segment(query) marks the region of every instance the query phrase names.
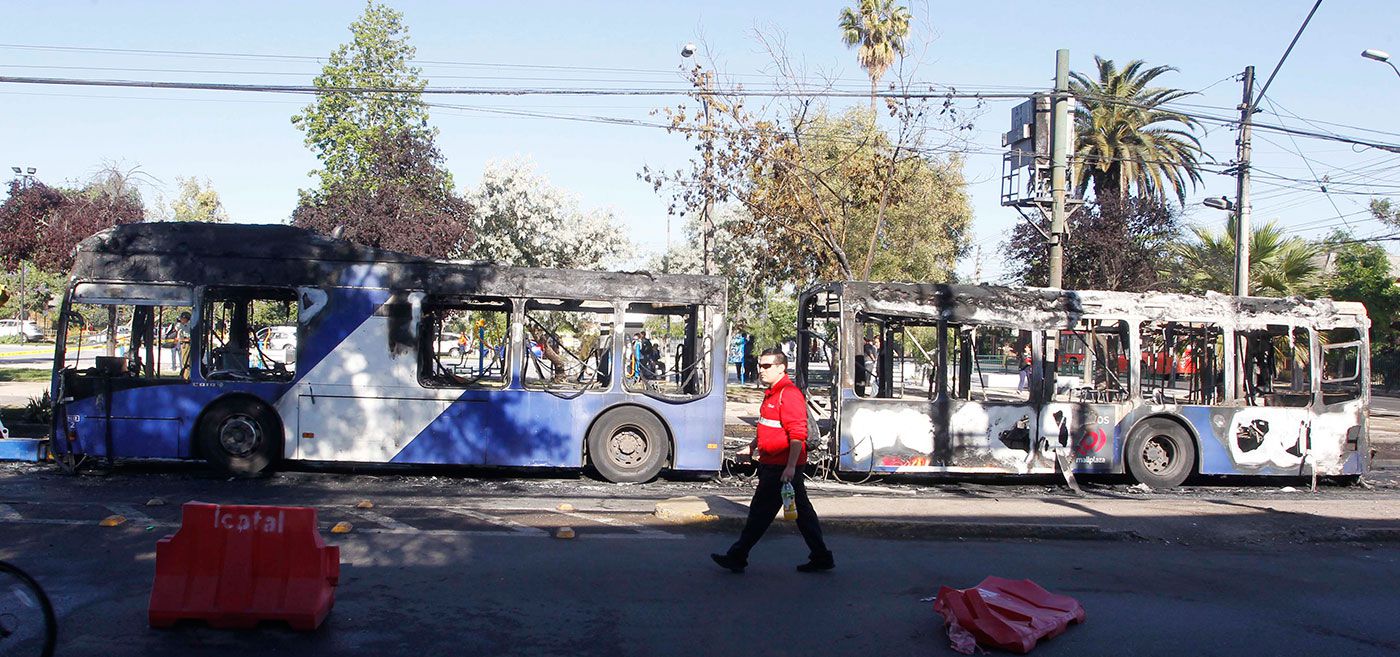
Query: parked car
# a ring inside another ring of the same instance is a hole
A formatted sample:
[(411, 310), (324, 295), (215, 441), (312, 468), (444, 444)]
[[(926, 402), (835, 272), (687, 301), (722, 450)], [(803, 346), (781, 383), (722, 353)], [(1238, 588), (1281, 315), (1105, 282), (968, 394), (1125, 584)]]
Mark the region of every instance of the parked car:
[(285, 362), (294, 362), (297, 343), (297, 330), (295, 326), (271, 326), (260, 329), (255, 333), (254, 337), (259, 347), (271, 357), (282, 356)]
[(441, 332), (437, 341), (435, 349), (437, 354), (445, 354), (452, 358), (459, 358), (462, 352), (460, 338), (460, 334), (452, 332)]
[(15, 336), (20, 337), (25, 341), (38, 341), (44, 339), (44, 333), (34, 321), (30, 320), (5, 319), (0, 321), (0, 337), (6, 337)]

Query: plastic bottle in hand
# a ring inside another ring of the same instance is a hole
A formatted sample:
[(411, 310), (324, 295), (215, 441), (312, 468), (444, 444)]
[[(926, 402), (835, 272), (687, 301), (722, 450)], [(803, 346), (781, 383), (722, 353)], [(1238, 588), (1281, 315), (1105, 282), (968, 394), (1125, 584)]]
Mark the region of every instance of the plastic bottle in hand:
[(795, 520), (798, 516), (795, 501), (795, 493), (791, 482), (784, 482), (781, 490), (781, 494), (783, 502), (783, 517), (787, 520)]

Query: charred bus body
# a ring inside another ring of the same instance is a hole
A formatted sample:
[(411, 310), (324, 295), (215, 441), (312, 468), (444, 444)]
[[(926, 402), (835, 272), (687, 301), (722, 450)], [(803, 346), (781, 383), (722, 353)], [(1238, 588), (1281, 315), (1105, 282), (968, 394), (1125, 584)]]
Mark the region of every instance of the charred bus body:
[[(724, 280), (712, 277), (537, 269), (430, 260), (333, 239), (283, 225), (123, 224), (81, 242), (62, 310), (53, 381), (55, 454), (72, 463), (86, 457), (205, 459), (231, 472), (256, 472), (281, 459), (327, 461), (593, 468), (612, 481), (646, 481), (663, 469), (718, 471), (723, 420), (723, 354), (711, 348), (724, 337)], [(648, 332), (654, 363), (640, 367), (630, 342)]]
[(1191, 474), (1359, 475), (1368, 469), (1366, 421), (1369, 400), (1368, 319), (1361, 303), (1314, 300), (1056, 290), (986, 286), (841, 282), (816, 285), (799, 296), (798, 378), (812, 399), (835, 469), (849, 473), (937, 472), (1054, 473), (1057, 455), (1068, 458), (1077, 473), (1129, 473), (1152, 487), (1174, 487)]

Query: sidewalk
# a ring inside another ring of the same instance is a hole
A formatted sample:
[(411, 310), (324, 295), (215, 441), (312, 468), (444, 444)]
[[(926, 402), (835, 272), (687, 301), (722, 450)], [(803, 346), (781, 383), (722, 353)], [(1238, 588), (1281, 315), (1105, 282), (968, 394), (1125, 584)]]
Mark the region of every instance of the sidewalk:
[[(1391, 486), (1375, 492), (1376, 498), (1340, 497), (1332, 487), (1314, 495), (1304, 489), (1266, 488), (1246, 498), (1228, 496), (1184, 498), (1149, 492), (1138, 498), (1116, 492), (1074, 497), (962, 497), (918, 495), (859, 494), (860, 487), (817, 481), (808, 483), (813, 503), (825, 529), (899, 538), (966, 539), (1063, 539), (1144, 540), (1174, 543), (1249, 544), (1352, 541), (1400, 541), (1400, 499)], [(655, 512), (659, 518), (678, 524), (702, 524), (719, 531), (738, 532), (747, 514), (748, 495), (723, 494), (658, 501)], [(796, 531), (791, 523), (778, 519), (774, 525), (786, 531)]]

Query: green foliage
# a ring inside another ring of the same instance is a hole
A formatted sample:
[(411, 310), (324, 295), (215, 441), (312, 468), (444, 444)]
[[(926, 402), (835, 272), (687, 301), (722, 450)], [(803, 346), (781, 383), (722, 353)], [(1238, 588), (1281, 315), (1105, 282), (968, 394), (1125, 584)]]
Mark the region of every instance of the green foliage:
[(775, 274), (770, 283), (803, 286), (815, 280), (899, 280), (934, 282), (950, 281), (957, 258), (965, 249), (972, 215), (960, 156), (941, 158), (913, 154), (912, 144), (897, 144), (875, 121), (872, 112), (856, 108), (837, 118), (818, 112), (793, 127), (797, 138), (783, 142), (757, 164), (745, 202), (752, 220), (735, 223), (730, 229), (738, 236), (756, 236), (771, 246), (757, 265)]
[(24, 421), (46, 424), (50, 423), (52, 418), (52, 398), (48, 390), (44, 390), (40, 396), (31, 398), (27, 401), (23, 417)]
[[(1253, 296), (1314, 296), (1324, 288), (1323, 273), (1315, 259), (1321, 248), (1298, 237), (1288, 237), (1285, 230), (1272, 221), (1253, 227), (1250, 248), (1250, 277), (1249, 294)], [(1168, 265), (1177, 271), (1164, 271), (1163, 275), (1170, 279), (1175, 275), (1184, 291), (1197, 294), (1213, 291), (1229, 294), (1233, 291), (1236, 217), (1232, 214), (1223, 233), (1201, 226), (1191, 227), (1195, 242), (1175, 242), (1170, 249), (1177, 261)]]
[(1397, 206), (1388, 199), (1377, 199), (1370, 200), (1368, 208), (1372, 215), (1378, 220), (1393, 227), (1400, 227), (1400, 206)]
[[(1179, 215), (1172, 206), (1153, 199), (1130, 197), (1121, 200), (1110, 196), (1093, 200), (1071, 215), (1068, 221), (1064, 249), (1063, 287), (1067, 289), (1092, 289), (1142, 292), (1161, 288), (1158, 268), (1170, 260), (1169, 247), (1180, 233)], [(1048, 230), (1048, 224), (1037, 227), (1027, 222), (1020, 222), (1012, 229), (1010, 238), (1003, 248), (1008, 261), (1008, 269), (1018, 283), (1045, 287), (1049, 281), (1048, 248), (1041, 230)]]
[[(7, 382), (47, 382), (51, 380), (51, 374), (49, 370), (32, 368), (20, 368), (0, 368), (0, 381)], [(8, 343), (8, 337), (4, 340)]]
[(861, 67), (865, 69), (871, 81), (871, 109), (876, 110), (875, 97), (879, 81), (898, 56), (904, 55), (904, 42), (910, 31), (911, 16), (907, 7), (896, 5), (894, 0), (859, 0), (854, 8), (843, 8), (840, 13), (838, 26), (841, 32), (843, 42), (848, 48), (857, 47), (857, 58)]
[[(0, 305), (0, 317), (37, 319), (48, 314), (49, 304), (62, 295), (66, 284), (66, 275), (41, 270), (35, 264), (27, 262), (21, 263), (24, 267), (24, 287), (21, 295), (21, 271), (19, 267), (13, 270), (0, 272), (0, 286), (9, 291), (9, 298)], [(51, 328), (47, 322), (41, 322), (40, 327), (46, 329)]]
[(194, 177), (176, 177), (180, 189), (179, 194), (175, 200), (170, 203), (171, 217), (172, 221), (187, 221), (213, 223), (227, 222), (229, 218), (220, 198), (207, 178), (202, 182)]
[(1137, 196), (1163, 200), (1169, 189), (1184, 204), (1187, 181), (1193, 185), (1201, 181), (1199, 159), (1203, 154), (1199, 141), (1192, 131), (1198, 124), (1195, 119), (1180, 113), (1162, 109), (1163, 105), (1193, 94), (1182, 90), (1148, 86), (1158, 76), (1177, 69), (1167, 66), (1147, 68), (1142, 60), (1132, 60), (1120, 71), (1113, 61), (1096, 55), (1097, 80), (1075, 71), (1070, 86), (1078, 103), (1076, 111), (1075, 177), (1080, 196), (1092, 181), (1096, 198), (1124, 197), (1135, 187)]
[(797, 321), (797, 307), (796, 294), (776, 291), (767, 296), (764, 305), (748, 324), (755, 337), (757, 347), (761, 349), (780, 345), (784, 340), (795, 336)]
[[(339, 185), (362, 191), (373, 191), (381, 183), (374, 171), (375, 142), (384, 134), (396, 135), (406, 133), (419, 140), (431, 143), (437, 131), (428, 127), (428, 113), (420, 95), (427, 82), (419, 77), (420, 69), (410, 65), (416, 51), (408, 42), (408, 31), (401, 13), (371, 0), (360, 17), (350, 25), (351, 41), (335, 49), (321, 72), (313, 81), (316, 87), (325, 91), (317, 95), (317, 99), (292, 118), (293, 124), (306, 133), (305, 144), (316, 153), (324, 168), (318, 172), (321, 192), (327, 193)], [(380, 91), (359, 91), (355, 89), (374, 89)]]

